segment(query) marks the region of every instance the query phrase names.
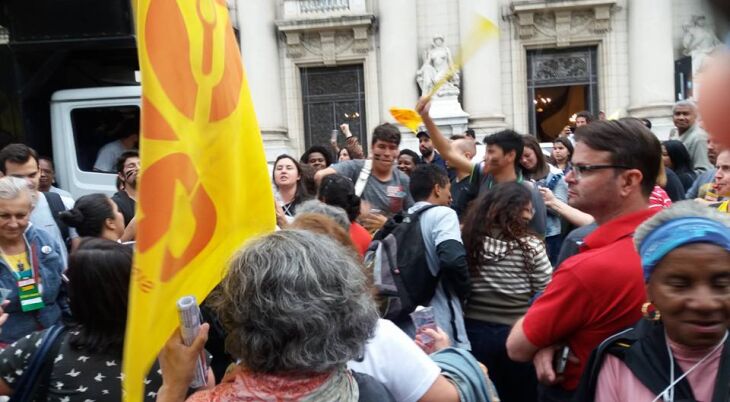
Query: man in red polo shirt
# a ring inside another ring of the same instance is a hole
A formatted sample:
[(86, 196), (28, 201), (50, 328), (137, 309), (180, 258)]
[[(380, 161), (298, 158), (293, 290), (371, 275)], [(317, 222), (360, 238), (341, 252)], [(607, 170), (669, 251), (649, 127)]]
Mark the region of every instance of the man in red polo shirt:
[[(543, 294), (513, 328), (507, 341), (507, 349), (511, 359), (524, 362), (533, 360), (540, 382), (549, 386), (541, 386), (540, 401), (557, 401), (570, 400), (592, 350), (607, 337), (633, 324), (641, 318), (641, 307), (646, 298), (640, 259), (634, 248), (632, 239), (635, 228), (656, 212), (648, 209), (648, 199), (657, 178), (661, 157), (661, 146), (655, 136), (636, 119), (623, 119), (618, 121), (599, 121), (577, 129), (575, 135), (576, 143), (572, 169), (565, 178), (569, 186), (569, 204), (595, 217), (599, 227), (585, 239), (579, 254), (563, 262)], [(563, 375), (558, 376), (553, 369), (552, 362), (554, 353), (565, 344), (569, 347), (572, 355)]]

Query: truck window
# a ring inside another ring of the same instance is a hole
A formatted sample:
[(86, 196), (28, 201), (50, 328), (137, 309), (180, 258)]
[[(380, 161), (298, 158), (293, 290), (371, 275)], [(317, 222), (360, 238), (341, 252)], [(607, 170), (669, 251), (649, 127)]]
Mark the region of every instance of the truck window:
[(115, 173), (114, 164), (117, 158), (125, 149), (138, 149), (138, 142), (140, 111), (139, 106), (124, 106), (82, 108), (74, 109), (71, 113), (78, 167), (83, 171), (90, 171)]

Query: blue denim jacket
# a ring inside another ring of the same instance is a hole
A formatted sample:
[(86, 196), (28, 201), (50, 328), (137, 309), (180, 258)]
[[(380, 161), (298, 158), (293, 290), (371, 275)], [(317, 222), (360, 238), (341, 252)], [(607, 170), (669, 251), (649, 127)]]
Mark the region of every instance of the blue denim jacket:
[(12, 290), (8, 297), (10, 304), (3, 309), (10, 315), (7, 321), (0, 329), (0, 343), (11, 343), (26, 335), (43, 328), (47, 328), (60, 321), (63, 310), (67, 310), (68, 306), (64, 294), (61, 290), (62, 284), (62, 275), (65, 268), (60, 249), (61, 245), (42, 229), (35, 228), (31, 224), (24, 234), (27, 247), (34, 249), (37, 254), (37, 260), (39, 264), (38, 271), (40, 275), (43, 290), (42, 297), (45, 307), (39, 310), (28, 312), (22, 312), (19, 298), (16, 278), (5, 261), (0, 258), (0, 287)]

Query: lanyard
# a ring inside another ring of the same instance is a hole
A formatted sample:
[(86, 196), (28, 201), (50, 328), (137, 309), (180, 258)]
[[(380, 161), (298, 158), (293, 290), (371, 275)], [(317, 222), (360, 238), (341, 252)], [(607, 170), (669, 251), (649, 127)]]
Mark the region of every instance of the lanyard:
[[(40, 287), (42, 279), (39, 271), (39, 260), (37, 250), (37, 246), (33, 243), (29, 248), (26, 241), (26, 252), (30, 253), (28, 261), (31, 266), (31, 279), (35, 279), (37, 283)], [(9, 261), (3, 256), (4, 261), (13, 275), (17, 281), (21, 279), (19, 275), (10, 267)]]
[(670, 362), (670, 384), (651, 402), (655, 402), (662, 398), (668, 402), (674, 402), (674, 386), (678, 383), (700, 365), (721, 347), (724, 345), (728, 337), (728, 331), (726, 331), (724, 336), (720, 342), (707, 354), (681, 376), (675, 380), (674, 364), (674, 357), (670, 346), (668, 338), (665, 333), (666, 344)]

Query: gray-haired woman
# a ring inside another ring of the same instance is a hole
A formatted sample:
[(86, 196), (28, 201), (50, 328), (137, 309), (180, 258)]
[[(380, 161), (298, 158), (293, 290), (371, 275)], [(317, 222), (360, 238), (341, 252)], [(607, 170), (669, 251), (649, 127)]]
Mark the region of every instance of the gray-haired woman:
[[(373, 335), (378, 317), (374, 303), (368, 293), (365, 276), (353, 255), (330, 238), (307, 231), (283, 230), (251, 241), (233, 258), (228, 272), (211, 300), (227, 332), (226, 350), (240, 362), (215, 388), (193, 394), (187, 401), (285, 400), (296, 401), (389, 401), (393, 399), (385, 388), (370, 377), (346, 370), (346, 362), (362, 356), (366, 341)], [(180, 340), (173, 336), (161, 356), (164, 384), (158, 395), (158, 401), (179, 401), (183, 399), (192, 375), (184, 353), (195, 352), (180, 346)]]
[(63, 311), (68, 311), (68, 305), (60, 291), (62, 284), (62, 274), (65, 268), (62, 256), (61, 245), (46, 232), (29, 225), (30, 217), (34, 202), (33, 195), (25, 180), (8, 176), (0, 179), (0, 287), (9, 290), (6, 298), (10, 303), (4, 308), (9, 317), (0, 334), (0, 348), (36, 331), (49, 327), (59, 322)]

